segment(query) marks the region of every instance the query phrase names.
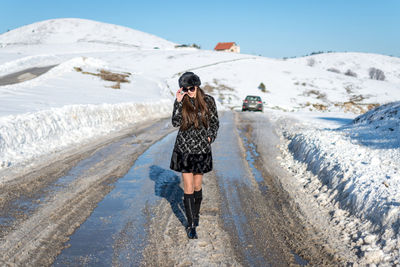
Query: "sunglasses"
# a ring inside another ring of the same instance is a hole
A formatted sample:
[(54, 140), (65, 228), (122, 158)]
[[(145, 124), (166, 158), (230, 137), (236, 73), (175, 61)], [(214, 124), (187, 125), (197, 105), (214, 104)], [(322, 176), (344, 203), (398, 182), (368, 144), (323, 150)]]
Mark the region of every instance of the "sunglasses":
[(189, 91), (194, 92), (196, 88), (195, 87), (191, 87), (189, 88), (183, 88), (182, 91), (184, 92), (188, 92)]

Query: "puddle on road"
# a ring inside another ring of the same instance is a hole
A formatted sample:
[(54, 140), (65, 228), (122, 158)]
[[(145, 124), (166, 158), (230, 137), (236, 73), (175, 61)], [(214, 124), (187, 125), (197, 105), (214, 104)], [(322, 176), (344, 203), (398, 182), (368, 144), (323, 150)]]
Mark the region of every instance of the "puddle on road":
[(176, 216), (182, 221), (183, 212), (181, 206), (183, 191), (180, 187), (180, 177), (174, 172), (169, 169), (170, 157), (176, 135), (175, 131), (152, 146), (139, 157), (126, 175), (115, 183), (115, 188), (101, 201), (88, 219), (74, 233), (67, 244), (68, 248), (64, 249), (54, 262), (54, 266), (75, 265), (106, 266), (136, 266), (141, 263), (143, 250), (147, 244), (147, 223), (151, 215), (151, 209), (160, 199), (165, 198), (170, 202)]
[(267, 194), (268, 188), (269, 187), (265, 184), (264, 179), (261, 172), (256, 168), (255, 163), (258, 159), (259, 155), (257, 151), (256, 150), (256, 146), (251, 142), (248, 139), (245, 135), (243, 131), (244, 130), (239, 130), (239, 134), (242, 140), (245, 147), (246, 153), (246, 159), (248, 163), (254, 178), (258, 184), (258, 186), (260, 190), (263, 194)]
[[(35, 212), (40, 205), (55, 196), (67, 187), (93, 165), (103, 160), (105, 154), (112, 153), (113, 149), (123, 143), (125, 139), (124, 139), (108, 146), (101, 148), (88, 158), (82, 160), (76, 165), (69, 170), (67, 174), (52, 182), (33, 195), (27, 196), (24, 195), (8, 204), (7, 209), (0, 210), (0, 233), (4, 233), (8, 232), (7, 230), (12, 228), (18, 218), (27, 218)], [(0, 238), (4, 236), (0, 234)]]

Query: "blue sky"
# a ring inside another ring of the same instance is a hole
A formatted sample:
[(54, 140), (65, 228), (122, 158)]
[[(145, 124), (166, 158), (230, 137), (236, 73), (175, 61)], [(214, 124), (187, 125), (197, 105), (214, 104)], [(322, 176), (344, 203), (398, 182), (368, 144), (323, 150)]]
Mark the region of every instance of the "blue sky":
[(193, 1), (144, 1), (98, 0), (94, 1), (16, 0), (2, 0), (0, 11), (0, 33), (28, 24), (48, 19), (69, 17), (89, 19), (126, 26), (155, 35), (177, 43), (197, 43), (204, 49), (213, 49), (217, 42), (226, 42), (233, 41), (240, 45), (242, 53), (255, 54), (270, 57), (286, 57), (306, 55), (314, 51), (349, 51), (366, 52), (400, 56), (400, 0), (334, 0), (330, 1), (326, 0), (236, 1), (201, 0)]

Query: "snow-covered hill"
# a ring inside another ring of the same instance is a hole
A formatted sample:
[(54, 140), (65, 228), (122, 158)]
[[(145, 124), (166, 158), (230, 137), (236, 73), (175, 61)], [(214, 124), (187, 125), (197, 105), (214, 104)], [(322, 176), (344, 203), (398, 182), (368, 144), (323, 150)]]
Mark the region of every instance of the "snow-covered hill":
[[(278, 60), (258, 57), (253, 59), (227, 63), (223, 65), (219, 65), (197, 70), (202, 76), (210, 77), (234, 89), (238, 98), (232, 98), (232, 106), (240, 106), (242, 100), (246, 94), (259, 94), (267, 103), (267, 107), (289, 111), (307, 110), (332, 111), (341, 111), (357, 113), (362, 113), (377, 105), (389, 102), (395, 99), (400, 99), (400, 82), (396, 79), (381, 81), (364, 78), (357, 78), (338, 73), (334, 73), (321, 68), (311, 67), (302, 62)], [(394, 73), (400, 72), (400, 65), (393, 64), (385, 68)], [(338, 53), (338, 58), (348, 56), (347, 61), (357, 64), (350, 54)], [(258, 87), (262, 82), (267, 90), (263, 93)], [(390, 57), (376, 57), (382, 59), (384, 65)], [(212, 82), (212, 86), (218, 86), (217, 82)], [(369, 54), (363, 56), (368, 59)], [(229, 99), (224, 101), (229, 103)]]
[(386, 81), (394, 83), (400, 83), (400, 58), (376, 54), (348, 52), (349, 53), (324, 53), (300, 58), (288, 59), (289, 61), (301, 64), (307, 66), (340, 74), (345, 75), (349, 70), (353, 73), (360, 79), (370, 79), (369, 72), (371, 68), (379, 69), (383, 71), (385, 76)]
[(153, 49), (154, 47), (163, 48), (173, 48), (175, 44), (153, 35), (122, 26), (82, 19), (72, 18), (54, 19), (35, 23), (21, 27), (0, 35), (0, 46), (31, 45), (62, 44), (81, 43), (104, 44), (102, 45), (117, 46), (136, 48)]

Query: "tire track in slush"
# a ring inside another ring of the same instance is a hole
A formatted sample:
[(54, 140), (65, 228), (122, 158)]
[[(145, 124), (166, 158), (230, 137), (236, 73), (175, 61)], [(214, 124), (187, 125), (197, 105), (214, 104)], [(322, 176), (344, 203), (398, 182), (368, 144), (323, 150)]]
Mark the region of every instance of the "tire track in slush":
[[(149, 220), (152, 216), (151, 208), (156, 206), (163, 196), (160, 192), (160, 188), (167, 186), (179, 186), (180, 178), (173, 172), (169, 170), (170, 155), (165, 153), (165, 151), (171, 152), (176, 132), (173, 132), (153, 145), (138, 158), (125, 176), (119, 179), (115, 184), (115, 188), (100, 202), (91, 215), (70, 238), (65, 248), (54, 262), (54, 266), (77, 265), (104, 266), (136, 266), (140, 264), (143, 258), (142, 253), (147, 243), (147, 230)], [(161, 171), (163, 175), (163, 180), (156, 177)]]
[(234, 113), (230, 112), (225, 114), (220, 119), (220, 128), (218, 137), (215, 143), (213, 152), (215, 172), (218, 180), (223, 202), (222, 206), (227, 208), (222, 211), (223, 221), (231, 237), (231, 241), (242, 264), (246, 266), (288, 266), (292, 264), (300, 265), (304, 262), (299, 256), (295, 254), (286, 246), (282, 237), (279, 232), (279, 225), (273, 225), (274, 221), (269, 218), (269, 208), (275, 208), (264, 205), (264, 195), (268, 194), (268, 187), (264, 182), (262, 175), (254, 166), (254, 151), (248, 143), (242, 143), (241, 138), (235, 124)]

